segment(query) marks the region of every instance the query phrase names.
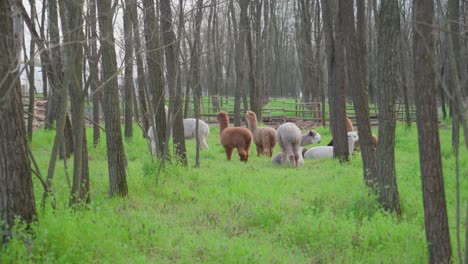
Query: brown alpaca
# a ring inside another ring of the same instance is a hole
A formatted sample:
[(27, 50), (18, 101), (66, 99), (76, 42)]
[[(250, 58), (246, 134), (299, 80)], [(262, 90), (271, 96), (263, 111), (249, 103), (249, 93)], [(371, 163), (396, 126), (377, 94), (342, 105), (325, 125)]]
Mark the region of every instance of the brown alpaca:
[[(377, 147), (378, 141), (378, 137), (376, 135), (372, 134), (372, 144), (376, 149)], [(356, 149), (354, 150), (359, 149), (360, 144), (359, 140), (355, 142), (354, 149)]]
[(247, 111), (246, 117), (248, 128), (253, 134), (253, 139), (256, 146), (257, 156), (263, 155), (267, 155), (271, 158), (273, 153), (276, 145), (276, 130), (271, 127), (258, 127), (257, 118), (255, 113), (251, 111)]
[(253, 136), (251, 132), (247, 128), (239, 127), (229, 127), (229, 118), (227, 113), (223, 112), (219, 112), (217, 115), (217, 119), (219, 123), (220, 131), (220, 142), (223, 146), (225, 150), (227, 159), (231, 160), (234, 148), (237, 148), (239, 157), (241, 161), (248, 162), (249, 151)]

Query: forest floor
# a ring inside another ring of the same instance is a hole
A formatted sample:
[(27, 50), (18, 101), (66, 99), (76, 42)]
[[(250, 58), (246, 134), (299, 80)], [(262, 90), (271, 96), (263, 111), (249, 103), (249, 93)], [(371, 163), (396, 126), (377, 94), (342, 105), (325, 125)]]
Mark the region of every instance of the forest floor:
[[(41, 209), (42, 188), (34, 177), (36, 202), (38, 207), (38, 220), (31, 228), (33, 235), (18, 226), (12, 241), (0, 250), (0, 263), (46, 262), (51, 263), (160, 263), (165, 262), (196, 263), (428, 263), (428, 257), (425, 233), (416, 125), (408, 129), (399, 123), (396, 133), (396, 170), (402, 213), (400, 218), (381, 209), (375, 196), (364, 186), (361, 153), (355, 153), (348, 164), (342, 164), (335, 160), (306, 160), (304, 165), (298, 168), (272, 165), (269, 157), (256, 157), (255, 146), (251, 147), (249, 162), (239, 162), (236, 150), (232, 161), (227, 161), (222, 147), (219, 143), (219, 132), (217, 126), (212, 126), (208, 141), (210, 149), (201, 151), (201, 167), (194, 169), (195, 141), (187, 141), (189, 166), (168, 163), (162, 173), (157, 175), (158, 163), (152, 161), (146, 140), (141, 137), (142, 133), (136, 126), (133, 140), (124, 142), (128, 162), (127, 175), (129, 194), (127, 198), (109, 198), (105, 138), (95, 149), (89, 140), (89, 161), (92, 203), (85, 208), (70, 209), (68, 205), (70, 191), (62, 162), (58, 162), (53, 184), (57, 209), (52, 209), (49, 203)], [(455, 161), (450, 139), (451, 128), (441, 128), (440, 133), (447, 208), (454, 256), (456, 251), (456, 231)], [(31, 149), (44, 175), (47, 170), (54, 135), (53, 131), (36, 130)], [(461, 231), (463, 248), (466, 222), (466, 204), (468, 200), (468, 152), (461, 147), (460, 168), (460, 185), (462, 206)], [(322, 135), (322, 146), (331, 138), (329, 128), (317, 127), (317, 131)], [(72, 158), (68, 163), (67, 175), (72, 175)], [(92, 138), (92, 129), (87, 129), (88, 140)]]

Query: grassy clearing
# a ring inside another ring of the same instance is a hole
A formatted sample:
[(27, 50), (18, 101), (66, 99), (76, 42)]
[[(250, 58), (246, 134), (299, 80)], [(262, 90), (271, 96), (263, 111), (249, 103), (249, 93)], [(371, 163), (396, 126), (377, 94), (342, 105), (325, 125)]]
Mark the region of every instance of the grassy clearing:
[[(219, 144), (218, 127), (212, 126), (208, 142), (210, 149), (201, 153), (201, 168), (193, 168), (195, 141), (187, 141), (190, 166), (186, 167), (170, 164), (158, 180), (155, 174), (157, 167), (151, 161), (146, 141), (137, 137), (125, 144), (128, 161), (129, 198), (108, 198), (108, 181), (105, 143), (89, 150), (92, 204), (86, 209), (73, 211), (67, 208), (69, 192), (62, 163), (58, 164), (54, 184), (58, 209), (54, 211), (49, 207), (39, 211), (38, 222), (32, 226), (35, 234), (27, 244), (17, 237), (0, 251), (0, 263), (35, 262), (60, 263), (87, 263), (94, 262), (117, 263), (177, 262), (182, 263), (374, 263), (427, 263), (428, 257), (425, 239), (416, 129), (406, 130), (402, 125), (397, 128), (396, 151), (396, 167), (403, 214), (401, 220), (384, 212), (379, 208), (375, 197), (369, 195), (363, 183), (361, 157), (356, 153), (349, 164), (341, 165), (335, 160), (306, 161), (305, 165), (297, 169), (275, 166), (265, 157), (256, 157), (253, 147), (248, 164), (240, 163), (236, 151), (233, 162), (226, 161), (223, 149)], [(454, 159), (450, 144), (450, 129), (441, 128), (442, 151), (452, 244), (455, 245), (455, 192)], [(43, 173), (46, 172), (54, 132), (37, 131), (34, 135), (33, 151)], [(464, 148), (461, 152), (461, 201), (468, 201), (468, 155)], [(327, 128), (319, 128), (324, 145), (331, 137)], [(42, 191), (39, 183), (35, 180), (35, 192), (38, 205)], [(18, 227), (18, 233), (26, 234)]]

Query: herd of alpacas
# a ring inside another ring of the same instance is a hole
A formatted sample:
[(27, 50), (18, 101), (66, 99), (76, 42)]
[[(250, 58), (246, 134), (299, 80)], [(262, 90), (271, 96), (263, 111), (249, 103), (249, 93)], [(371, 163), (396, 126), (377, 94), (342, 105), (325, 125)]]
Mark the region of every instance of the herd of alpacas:
[[(333, 140), (326, 146), (317, 146), (306, 149), (303, 147), (308, 145), (321, 142), (321, 136), (313, 129), (303, 134), (296, 124), (289, 122), (283, 123), (276, 130), (271, 127), (259, 127), (256, 115), (253, 111), (247, 111), (246, 116), (247, 128), (241, 127), (233, 127), (229, 125), (229, 115), (225, 112), (219, 112), (217, 116), (220, 132), (220, 143), (224, 148), (227, 160), (231, 160), (235, 148), (237, 150), (240, 160), (244, 162), (248, 161), (249, 153), (252, 140), (256, 147), (257, 156), (265, 155), (272, 158), (272, 164), (289, 164), (294, 167), (297, 167), (304, 163), (304, 159), (333, 158)], [(351, 155), (359, 143), (358, 133), (354, 131), (350, 118), (346, 118), (347, 125), (349, 154)], [(201, 149), (208, 149), (207, 138), (210, 131), (208, 124), (202, 120), (199, 120), (199, 126), (198, 135)], [(183, 119), (185, 139), (195, 139), (196, 119), (192, 118)], [(147, 133), (151, 143), (151, 147), (154, 155), (156, 151), (156, 144), (154, 138), (153, 128), (151, 126)], [(282, 151), (273, 157), (273, 153), (277, 143)], [(376, 145), (378, 140), (376, 136), (372, 135), (372, 142)], [(167, 107), (166, 109), (166, 119), (167, 117)]]

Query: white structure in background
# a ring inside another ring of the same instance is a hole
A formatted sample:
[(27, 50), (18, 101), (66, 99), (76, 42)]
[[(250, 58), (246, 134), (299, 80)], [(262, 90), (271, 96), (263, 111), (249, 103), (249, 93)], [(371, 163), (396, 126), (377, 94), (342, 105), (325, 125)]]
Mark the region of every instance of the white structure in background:
[[(20, 79), (22, 94), (25, 95), (29, 94), (29, 85), (28, 76), (26, 70), (27, 69), (24, 69), (25, 64), (20, 64)], [(34, 69), (35, 73), (34, 79), (35, 77), (34, 83), (36, 91), (36, 93), (43, 93), (42, 69), (40, 66), (35, 66), (35, 71)]]

